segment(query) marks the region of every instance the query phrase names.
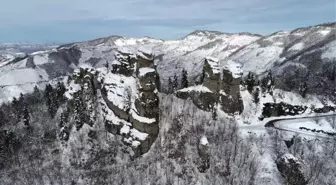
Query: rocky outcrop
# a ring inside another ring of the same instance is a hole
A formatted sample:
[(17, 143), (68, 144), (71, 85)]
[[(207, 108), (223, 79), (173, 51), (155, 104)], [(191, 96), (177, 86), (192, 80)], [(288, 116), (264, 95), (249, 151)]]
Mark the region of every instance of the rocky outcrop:
[(304, 185), (308, 184), (301, 170), (302, 163), (295, 157), (293, 155), (289, 154), (285, 154), (276, 162), (277, 166), (278, 169), (288, 185)]
[(180, 90), (176, 92), (176, 96), (179, 98), (184, 99), (191, 99), (196, 106), (200, 109), (207, 111), (212, 111), (214, 107), (218, 101), (219, 97), (218, 94), (216, 94), (210, 91), (204, 87), (201, 89), (205, 89), (203, 90), (197, 90), (199, 89), (197, 88), (201, 86), (196, 86), (195, 88), (190, 88), (187, 90)]
[(123, 75), (128, 76), (132, 76), (134, 72), (134, 66), (137, 61), (135, 56), (129, 49), (125, 48), (120, 48), (115, 52), (115, 56), (116, 60), (111, 63), (112, 73), (122, 74)]
[(214, 58), (208, 57), (207, 57), (204, 62), (203, 73), (204, 73), (203, 78), (203, 85), (213, 92), (218, 93), (220, 88), (220, 81), (221, 83), (220, 76), (221, 76), (220, 71), (219, 64), (219, 60)]
[(201, 109), (207, 111), (211, 111), (218, 103), (222, 110), (229, 114), (240, 113), (243, 111), (243, 102), (241, 98), (240, 91), (240, 85), (241, 77), (242, 73), (240, 65), (232, 61), (226, 61), (224, 67), (222, 68), (219, 67), (219, 60), (211, 57), (207, 57), (204, 62), (203, 73), (201, 79), (200, 85), (191, 87), (177, 91), (176, 96), (183, 99), (191, 99), (197, 107)]
[[(115, 52), (116, 60), (111, 63), (112, 69), (102, 76), (97, 81), (102, 83), (102, 98), (110, 111), (122, 121), (114, 121), (117, 119), (111, 119), (106, 122), (106, 129), (113, 134), (119, 134), (124, 136), (124, 143), (132, 145), (135, 156), (136, 156), (146, 153), (150, 148), (157, 137), (159, 129), (158, 127), (159, 113), (159, 99), (157, 93), (158, 81), (158, 75), (154, 63), (154, 57), (152, 53), (145, 50), (141, 50), (135, 55), (127, 49), (123, 48)], [(107, 114), (109, 110), (106, 110)]]
[(220, 97), (219, 102), (223, 110), (224, 111), (228, 113), (235, 113), (237, 112), (242, 113), (244, 107), (242, 99), (240, 93), (240, 83), (242, 74), (241, 65), (236, 63), (233, 61), (229, 60), (228, 62), (227, 60), (223, 70), (221, 84)]
[(157, 87), (159, 86), (157, 79), (157, 73), (154, 64), (154, 57), (152, 53), (145, 50), (140, 50), (137, 54), (136, 73), (138, 89), (138, 97), (135, 101), (135, 107), (137, 111), (132, 110), (130, 120), (134, 128), (135, 128), (142, 132), (149, 134), (146, 140), (142, 142), (142, 149), (141, 153), (144, 153), (148, 151), (151, 145), (157, 137), (159, 130), (158, 124), (159, 118), (159, 100)]

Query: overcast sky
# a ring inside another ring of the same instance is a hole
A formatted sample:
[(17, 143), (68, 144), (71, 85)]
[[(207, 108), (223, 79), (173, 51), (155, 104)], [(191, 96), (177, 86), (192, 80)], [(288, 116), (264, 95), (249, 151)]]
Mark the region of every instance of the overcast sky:
[(335, 22), (336, 12), (336, 0), (0, 0), (0, 42), (56, 42), (61, 43), (87, 40), (112, 35), (117, 35), (138, 37), (147, 36), (163, 39), (172, 39), (179, 38), (197, 29), (215, 30), (225, 32), (248, 32), (266, 34), (281, 30), (291, 30), (299, 27), (313, 25), (328, 22)]

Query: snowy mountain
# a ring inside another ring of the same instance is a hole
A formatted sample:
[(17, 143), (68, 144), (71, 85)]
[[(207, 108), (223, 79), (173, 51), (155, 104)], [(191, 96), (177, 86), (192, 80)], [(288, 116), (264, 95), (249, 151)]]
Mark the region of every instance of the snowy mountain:
[(289, 32), (278, 32), (260, 39), (253, 43), (241, 48), (229, 56), (229, 58), (242, 64), (245, 75), (249, 72), (252, 72), (258, 75), (265, 75), (270, 69), (275, 76), (277, 76), (277, 86), (282, 89), (289, 91), (294, 91), (299, 92), (301, 84), (306, 83), (307, 88), (309, 93), (313, 93), (321, 95), (325, 95), (334, 97), (335, 93), (335, 73), (336, 68), (335, 63), (336, 55), (335, 50), (336, 36), (336, 26), (335, 22), (330, 24), (326, 24), (304, 28), (300, 28)]
[[(130, 38), (119, 36), (112, 36), (84, 42), (77, 42), (32, 52), (18, 56), (6, 55), (10, 49), (6, 49), (0, 57), (0, 141), (0, 181), (4, 184), (98, 184), (256, 184), (261, 185), (300, 184), (334, 184), (336, 170), (335, 155), (336, 117), (334, 113), (336, 108), (335, 82), (336, 78), (336, 23), (301, 28), (288, 32), (281, 31), (267, 36), (245, 33), (224, 33), (215, 31), (197, 30), (180, 39), (174, 40), (160, 40), (148, 37), (140, 38)], [(22, 47), (14, 45), (6, 48)]]

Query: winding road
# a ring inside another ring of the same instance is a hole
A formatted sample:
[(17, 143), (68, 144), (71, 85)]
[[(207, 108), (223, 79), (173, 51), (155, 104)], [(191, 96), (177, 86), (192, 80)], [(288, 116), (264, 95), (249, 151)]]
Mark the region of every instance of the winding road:
[[(315, 132), (307, 130), (301, 129), (294, 129), (281, 127), (281, 125), (288, 124), (296, 124), (292, 122), (298, 122), (296, 123), (300, 124), (300, 122), (305, 122), (310, 121), (313, 119), (328, 118), (330, 119), (336, 116), (335, 114), (331, 115), (327, 115), (313, 116), (308, 117), (288, 118), (281, 118), (268, 121), (265, 125), (266, 128), (273, 128), (277, 130), (285, 131), (286, 132), (297, 133), (305, 135), (310, 137), (314, 137), (321, 138), (323, 139), (336, 137), (336, 129), (333, 129), (335, 130), (331, 132), (328, 130), (329, 135), (326, 133)], [(305, 127), (303, 124), (302, 127)], [(306, 128), (310, 129), (309, 127)]]

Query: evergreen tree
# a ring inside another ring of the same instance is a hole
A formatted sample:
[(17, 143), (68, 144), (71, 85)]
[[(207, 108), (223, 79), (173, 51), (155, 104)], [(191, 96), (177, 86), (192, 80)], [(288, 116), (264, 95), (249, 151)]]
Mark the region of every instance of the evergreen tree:
[(18, 102), (19, 106), (18, 104), (19, 107), (19, 110), (20, 114), (21, 114), (25, 105), (25, 99), (23, 93), (20, 93), (20, 96)]
[(45, 89), (45, 98), (46, 104), (48, 108), (48, 111), (51, 117), (53, 118), (55, 115), (57, 111), (58, 107), (59, 106), (57, 101), (56, 94), (54, 91), (53, 87), (49, 84), (48, 84)]
[(21, 117), (20, 112), (21, 112), (20, 110), (20, 106), (19, 102), (16, 97), (14, 97), (11, 103), (11, 106), (13, 110), (14, 116), (14, 118), (15, 116), (18, 122), (20, 119), (20, 115)]
[(217, 115), (218, 117), (217, 113), (217, 111), (216, 107), (218, 106), (214, 106), (212, 110), (212, 114), (213, 120), (217, 120)]
[(25, 125), (25, 126), (29, 126), (30, 124), (30, 117), (29, 112), (27, 108), (28, 107), (24, 107), (23, 112), (23, 121)]
[(253, 94), (254, 101), (257, 105), (258, 104), (260, 100), (259, 95), (260, 91), (259, 88), (256, 88), (256, 89)]
[(81, 99), (81, 95), (78, 91), (77, 93), (75, 93), (74, 101), (74, 105), (75, 121), (77, 131), (84, 125), (84, 121), (85, 111), (83, 104), (82, 97)]
[(261, 85), (261, 91), (264, 96), (267, 90), (267, 79), (265, 78), (264, 77), (261, 81), (260, 87)]
[(35, 85), (33, 92), (32, 96), (33, 94), (33, 99), (36, 101), (40, 101), (41, 99), (41, 93), (37, 86)]
[(63, 96), (66, 91), (65, 85), (63, 83), (59, 82), (58, 82), (57, 86), (56, 91), (57, 100), (60, 102), (63, 102), (63, 98), (65, 98)]
[(187, 88), (188, 86), (188, 74), (186, 70), (184, 68), (182, 71), (181, 86), (183, 88)]
[(178, 88), (178, 84), (179, 86), (178, 81), (178, 79), (176, 74), (174, 75), (173, 88), (173, 92), (175, 92)]
[(305, 81), (301, 83), (299, 88), (299, 92), (303, 98), (305, 98), (308, 90), (307, 82)]
[(251, 94), (252, 94), (253, 88), (255, 84), (255, 79), (254, 75), (250, 72), (249, 71), (245, 84), (246, 82), (248, 92)]
[(168, 82), (168, 93), (173, 93), (173, 83), (171, 77), (169, 77)]
[(44, 96), (46, 100), (51, 99), (51, 98), (53, 91), (53, 87), (49, 84), (47, 84), (45, 90)]
[(272, 95), (273, 95), (274, 81), (273, 75), (272, 74), (270, 70), (267, 76), (267, 85), (266, 83), (267, 92), (271, 94)]

